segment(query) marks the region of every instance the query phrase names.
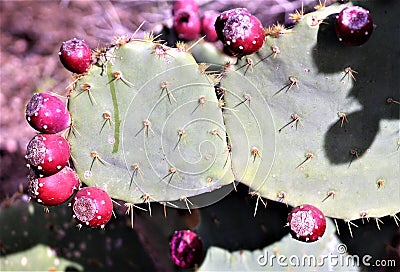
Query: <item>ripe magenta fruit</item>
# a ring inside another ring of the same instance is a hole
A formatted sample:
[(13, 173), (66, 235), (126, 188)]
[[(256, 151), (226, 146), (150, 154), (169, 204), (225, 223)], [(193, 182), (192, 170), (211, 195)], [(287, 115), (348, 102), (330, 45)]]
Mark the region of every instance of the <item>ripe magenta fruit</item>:
[(369, 11), (361, 7), (357, 6), (351, 6), (343, 9), (336, 17), (335, 24), (335, 28), (336, 34), (340, 42), (348, 46), (358, 46), (364, 44), (370, 37), (373, 31), (373, 22), (372, 17)]
[(66, 107), (63, 101), (57, 97), (53, 95), (46, 93), (37, 93), (31, 98), (26, 107), (26, 119), (32, 127), (40, 132), (47, 133), (56, 133), (60, 132), (68, 127), (70, 123), (70, 116)]
[(74, 170), (67, 166), (62, 169), (62, 170), (55, 174), (47, 177), (37, 177), (36, 173), (31, 173), (28, 180), (29, 186), (28, 192), (31, 198), (32, 198), (37, 202), (46, 206), (53, 206), (61, 204), (68, 200), (79, 187), (80, 183), (79, 179)]
[(290, 232), (293, 238), (301, 241), (308, 242), (312, 242), (316, 241), (323, 236), (326, 228), (326, 219), (323, 213), (316, 207), (308, 204), (304, 204), (295, 208), (289, 213), (287, 221), (290, 228)]
[(189, 10), (195, 12), (193, 13), (198, 13), (199, 9), (199, 7), (197, 1), (193, 0), (175, 0), (173, 4), (172, 13), (174, 16), (176, 12), (180, 10)]
[(70, 147), (68, 142), (58, 134), (38, 134), (32, 138), (28, 144), (26, 153), (25, 157), (27, 160), (29, 167), (34, 170), (38, 173), (40, 177), (53, 175), (57, 173), (67, 165), (70, 155)]
[(264, 29), (260, 21), (256, 17), (252, 15), (245, 8), (239, 8), (237, 9), (229, 10), (224, 12), (219, 15), (215, 23), (215, 27), (218, 37), (223, 43), (225, 48), (224, 50), (232, 55), (240, 57), (257, 52), (263, 45), (265, 36), (264, 33)]
[(211, 10), (210, 11), (206, 11), (201, 18), (201, 31), (202, 35), (205, 35), (205, 40), (210, 42), (214, 42), (218, 40), (218, 38), (214, 25), (219, 14)]
[(85, 73), (90, 66), (91, 62), (91, 49), (85, 41), (75, 38), (70, 40), (63, 42), (59, 52), (59, 56), (61, 61), (65, 68), (74, 73), (80, 74)]
[(97, 187), (84, 187), (77, 192), (73, 199), (72, 204), (73, 213), (75, 218), (81, 223), (90, 227), (103, 227), (111, 219), (113, 207), (111, 198), (107, 192)]
[(170, 245), (170, 255), (172, 260), (174, 264), (182, 268), (192, 268), (196, 265), (200, 264), (203, 259), (203, 247), (202, 242), (197, 234), (189, 230), (179, 230), (174, 233), (169, 245)]
[(186, 9), (182, 9), (175, 12), (174, 17), (173, 23), (174, 29), (179, 39), (185, 40), (188, 41), (195, 40), (199, 35), (201, 31), (201, 26), (200, 19), (197, 13), (191, 10)]

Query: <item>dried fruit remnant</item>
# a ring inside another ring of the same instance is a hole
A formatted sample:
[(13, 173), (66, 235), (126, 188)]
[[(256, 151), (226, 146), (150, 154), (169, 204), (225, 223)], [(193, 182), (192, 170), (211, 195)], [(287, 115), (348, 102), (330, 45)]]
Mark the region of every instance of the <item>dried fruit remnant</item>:
[(196, 233), (189, 230), (181, 230), (175, 232), (170, 242), (170, 256), (174, 264), (182, 268), (192, 268), (200, 264), (203, 258), (203, 247), (202, 242)]

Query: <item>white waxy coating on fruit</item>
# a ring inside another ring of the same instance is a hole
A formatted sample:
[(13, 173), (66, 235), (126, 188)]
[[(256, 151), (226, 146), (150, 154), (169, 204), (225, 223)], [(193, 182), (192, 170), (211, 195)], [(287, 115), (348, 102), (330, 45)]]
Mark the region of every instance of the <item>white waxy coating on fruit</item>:
[(75, 199), (75, 201), (73, 205), (73, 210), (75, 215), (79, 221), (88, 223), (90, 221), (95, 217), (96, 211), (96, 206), (94, 201), (90, 198), (83, 196), (80, 197)]
[(39, 183), (38, 179), (31, 179), (29, 183), (28, 189), (29, 193), (29, 195), (35, 198), (39, 195), (39, 191), (38, 193), (39, 187)]
[(250, 33), (253, 26), (253, 24), (249, 15), (245, 14), (238, 14), (240, 15), (233, 16), (229, 18), (228, 19), (223, 30), (223, 34), (229, 46), (228, 41), (235, 42), (236, 42), (236, 40), (240, 39), (244, 40)]
[[(39, 111), (42, 106), (43, 108), (43, 97), (39, 94), (35, 94), (31, 99), (27, 105), (26, 111), (26, 115), (29, 116), (33, 116), (33, 115), (37, 116)], [(29, 118), (28, 120), (30, 120)]]
[(291, 230), (295, 232), (297, 236), (307, 236), (313, 233), (313, 230), (316, 224), (314, 219), (311, 213), (311, 211), (298, 211), (294, 213), (292, 213), (292, 217), (290, 223)]
[(363, 28), (365, 24), (365, 22), (368, 16), (369, 11), (368, 11), (361, 7), (356, 6), (352, 6), (354, 7), (344, 9), (342, 13), (342, 19), (341, 23), (347, 26), (352, 26), (350, 27), (354, 30), (358, 30)]
[(28, 161), (30, 165), (37, 166), (42, 163), (45, 157), (46, 151), (46, 147), (43, 141), (46, 138), (41, 139), (38, 137), (36, 137), (30, 141), (27, 147), (27, 153), (25, 157)]

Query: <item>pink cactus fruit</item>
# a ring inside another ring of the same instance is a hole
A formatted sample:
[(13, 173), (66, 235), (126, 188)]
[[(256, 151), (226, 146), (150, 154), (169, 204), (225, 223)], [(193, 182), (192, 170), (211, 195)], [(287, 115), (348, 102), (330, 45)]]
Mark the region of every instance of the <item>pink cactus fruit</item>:
[(173, 23), (174, 29), (179, 39), (187, 41), (195, 40), (199, 37), (201, 30), (201, 25), (199, 15), (195, 12), (191, 10), (182, 9), (175, 12), (174, 19)]
[(72, 207), (75, 218), (81, 223), (86, 226), (93, 227), (102, 227), (111, 219), (113, 207), (111, 198), (107, 192), (97, 187), (89, 186), (91, 187), (85, 187), (79, 190), (74, 197), (72, 203)]
[(26, 153), (25, 157), (27, 161), (29, 167), (35, 171), (40, 177), (53, 175), (62, 170), (68, 163), (70, 155), (70, 147), (68, 142), (64, 138), (57, 134), (38, 134), (32, 138), (28, 144)]
[(79, 187), (81, 183), (79, 179), (74, 170), (67, 166), (62, 169), (62, 170), (55, 174), (47, 177), (39, 177), (32, 171), (30, 176), (28, 178), (29, 188), (28, 192), (31, 198), (37, 202), (43, 205), (48, 206), (55, 206), (63, 203), (67, 201), (74, 193)]
[(48, 93), (37, 93), (32, 96), (26, 107), (26, 111), (25, 113), (27, 122), (36, 130), (43, 133), (57, 133), (62, 131), (67, 128), (70, 124), (70, 116), (68, 111), (63, 101), (59, 98), (55, 96)]
[(205, 40), (209, 42), (215, 42), (218, 40), (218, 36), (215, 29), (214, 25), (219, 14), (214, 11), (210, 10), (203, 13), (203, 15), (201, 18), (201, 34), (205, 36)]
[(91, 64), (91, 50), (88, 44), (84, 41), (80, 39), (74, 38), (67, 41), (63, 42), (58, 54), (59, 54), (60, 60), (66, 69), (74, 73), (81, 74), (87, 72)]
[(288, 226), (290, 226), (290, 232), (292, 237), (300, 241), (308, 242), (312, 242), (316, 241), (322, 237), (325, 231), (326, 227), (326, 219), (323, 213), (316, 207), (308, 204), (304, 204), (295, 208), (289, 213), (287, 221)]

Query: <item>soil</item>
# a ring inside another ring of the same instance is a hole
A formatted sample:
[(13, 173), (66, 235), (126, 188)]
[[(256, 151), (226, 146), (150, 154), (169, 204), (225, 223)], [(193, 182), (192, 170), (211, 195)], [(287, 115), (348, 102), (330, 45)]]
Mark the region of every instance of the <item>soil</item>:
[[(24, 155), (26, 150), (26, 145), (36, 132), (26, 123), (24, 113), (26, 104), (35, 91), (47, 91), (65, 96), (72, 76), (61, 64), (57, 54), (62, 42), (75, 37), (84, 39), (93, 48), (104, 45), (118, 35), (124, 35), (134, 33), (141, 23), (145, 22), (137, 34), (138, 38), (151, 31), (158, 32), (162, 30), (163, 25), (170, 26), (172, 21), (171, 9), (172, 1), (72, 1), (68, 0), (52, 1), (2, 1), (0, 3), (1, 48), (0, 53), (1, 72), (0, 77), (0, 124), (1, 128), (0, 147), (0, 202), (22, 188), (26, 188), (26, 177), (28, 170), (25, 165)], [(288, 13), (300, 8), (303, 1), (307, 11), (319, 2), (314, 0), (294, 0), (222, 1), (200, 0), (199, 4), (202, 11), (211, 10), (221, 11), (237, 7), (246, 7), (262, 21), (265, 27), (277, 22), (288, 23)]]

